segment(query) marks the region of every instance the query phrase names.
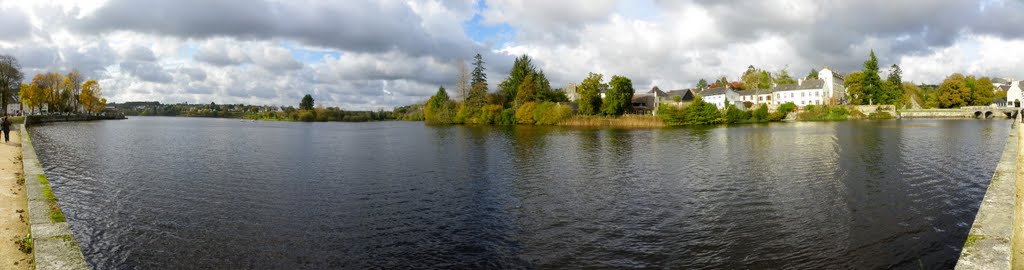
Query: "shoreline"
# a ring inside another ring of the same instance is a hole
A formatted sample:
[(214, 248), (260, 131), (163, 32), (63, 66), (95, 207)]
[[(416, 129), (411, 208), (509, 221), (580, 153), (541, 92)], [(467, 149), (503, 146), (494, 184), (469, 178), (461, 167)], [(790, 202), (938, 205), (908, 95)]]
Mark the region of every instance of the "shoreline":
[(58, 203), (59, 199), (54, 195), (33, 147), (30, 136), (25, 125), (19, 125), (22, 132), (22, 162), (25, 181), (27, 188), (29, 225), (34, 247), (36, 269), (90, 269)]
[(1019, 181), (1020, 167), (1024, 166), (1019, 161), (1022, 157), (1020, 138), (1022, 132), (1020, 128), (1021, 123), (1014, 121), (997, 165), (965, 240), (955, 268), (960, 269), (1017, 269), (1024, 265), (1021, 259), (1021, 244), (1024, 240), (1020, 234), (1022, 219), (1021, 199), (1019, 191), (1024, 183)]

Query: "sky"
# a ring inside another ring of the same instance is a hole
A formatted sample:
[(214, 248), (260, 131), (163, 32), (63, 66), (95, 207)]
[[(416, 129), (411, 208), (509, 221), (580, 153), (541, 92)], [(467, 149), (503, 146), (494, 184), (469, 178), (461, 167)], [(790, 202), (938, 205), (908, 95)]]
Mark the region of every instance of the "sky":
[(314, 0), (45, 0), (26, 1), (0, 0), (0, 53), (16, 56), (28, 81), (37, 73), (79, 71), (88, 79), (98, 80), (109, 102), (158, 101), (165, 103), (235, 103), (296, 106), (304, 94), (311, 94), (319, 104), (351, 110), (376, 110), (422, 102), (444, 85), (452, 95), (459, 61), (470, 62), (475, 54), (482, 54), (492, 92), (506, 76), (516, 56), (528, 54), (556, 88), (582, 81), (589, 72), (630, 77), (639, 92), (655, 86), (665, 90), (693, 87), (699, 79), (725, 76), (734, 81), (750, 65), (773, 71), (785, 69), (796, 78), (825, 67), (844, 73), (857, 71), (873, 49), (883, 69), (898, 63), (907, 81), (936, 84), (955, 71), (969, 75), (1024, 79), (1024, 0), (848, 0), (678, 0), (668, 1), (646, 0), (485, 0), (481, 1), (379, 0), (318, 1)]

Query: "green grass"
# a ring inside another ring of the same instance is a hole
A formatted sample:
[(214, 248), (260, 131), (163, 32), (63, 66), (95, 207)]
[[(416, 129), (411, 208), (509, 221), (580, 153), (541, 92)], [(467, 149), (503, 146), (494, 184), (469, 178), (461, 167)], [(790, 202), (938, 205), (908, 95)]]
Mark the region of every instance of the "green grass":
[(25, 235), (22, 239), (15, 241), (18, 246), (19, 246), (19, 250), (27, 254), (31, 254), (33, 249), (33, 240), (31, 236), (31, 234)]
[(974, 246), (977, 242), (979, 240), (985, 239), (985, 235), (969, 234), (967, 238), (963, 247), (965, 249)]
[(42, 196), (47, 199), (47, 203), (49, 207), (49, 216), (52, 221), (57, 223), (66, 221), (65, 217), (62, 211), (61, 211), (57, 202), (57, 199), (50, 186), (47, 177), (41, 174), (37, 176), (39, 183), (43, 185), (42, 189)]
[(49, 217), (52, 221), (56, 223), (64, 222), (67, 220), (66, 219), (63, 213), (59, 208), (57, 205), (56, 201), (49, 201), (50, 209), (49, 213)]
[(43, 189), (43, 196), (45, 199), (52, 200), (56, 200), (56, 196), (54, 195), (50, 186), (44, 186)]

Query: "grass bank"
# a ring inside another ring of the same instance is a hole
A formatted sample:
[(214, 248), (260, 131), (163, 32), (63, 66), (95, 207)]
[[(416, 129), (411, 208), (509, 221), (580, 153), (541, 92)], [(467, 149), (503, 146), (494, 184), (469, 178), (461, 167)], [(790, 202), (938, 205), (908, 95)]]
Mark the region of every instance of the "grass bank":
[(604, 127), (627, 128), (655, 128), (664, 127), (665, 123), (658, 117), (650, 115), (625, 115), (617, 117), (607, 116), (591, 116), (575, 115), (557, 124), (563, 126), (588, 127)]

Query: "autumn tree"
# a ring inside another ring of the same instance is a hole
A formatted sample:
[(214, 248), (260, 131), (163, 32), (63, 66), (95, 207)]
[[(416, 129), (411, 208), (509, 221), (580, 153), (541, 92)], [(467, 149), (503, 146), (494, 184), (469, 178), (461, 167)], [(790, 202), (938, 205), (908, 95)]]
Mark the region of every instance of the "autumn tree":
[(593, 115), (598, 114), (602, 104), (602, 101), (600, 95), (600, 90), (602, 87), (602, 83), (601, 83), (603, 75), (596, 73), (589, 73), (588, 77), (581, 82), (577, 89), (579, 93), (578, 110), (579, 113), (585, 115)]
[(993, 103), (995, 96), (995, 92), (994, 87), (991, 81), (988, 77), (983, 77), (976, 80), (975, 86), (971, 90), (971, 105), (978, 106), (987, 106)]
[(937, 95), (939, 106), (943, 108), (952, 108), (965, 106), (969, 104), (969, 99), (972, 91), (967, 87), (964, 76), (958, 72), (949, 76), (940, 84)]
[(519, 85), (516, 91), (515, 90), (516, 95), (513, 101), (513, 108), (517, 108), (522, 105), (528, 102), (532, 102), (536, 100), (537, 91), (536, 90), (536, 86), (534, 83), (534, 74), (527, 74), (523, 81)]
[(313, 98), (310, 94), (306, 94), (302, 99), (300, 103), (299, 108), (301, 110), (313, 110), (314, 106), (314, 102), (315, 102)]
[(446, 91), (442, 85), (438, 90), (436, 94), (429, 99), (424, 108), (424, 112), (425, 122), (428, 124), (450, 124), (454, 123), (454, 105), (451, 101)]
[(7, 105), (12, 101), (13, 97), (17, 96), (22, 88), (22, 80), (24, 76), (20, 69), (20, 65), (17, 60), (17, 59), (9, 55), (0, 55), (0, 109), (2, 109), (5, 116), (7, 111)]
[(624, 76), (614, 75), (609, 82), (609, 88), (602, 103), (602, 113), (606, 115), (615, 116), (619, 116), (632, 108), (632, 98), (635, 91), (632, 83), (630, 79)]
[(102, 91), (97, 81), (93, 80), (88, 80), (81, 87), (81, 91), (78, 97), (78, 102), (86, 113), (100, 113), (105, 105), (105, 99), (102, 98)]
[(79, 96), (80, 96), (83, 84), (83, 77), (77, 69), (74, 69), (65, 76), (63, 84), (63, 88), (65, 99), (69, 101), (67, 105), (68, 105), (71, 111), (75, 111), (79, 110)]

